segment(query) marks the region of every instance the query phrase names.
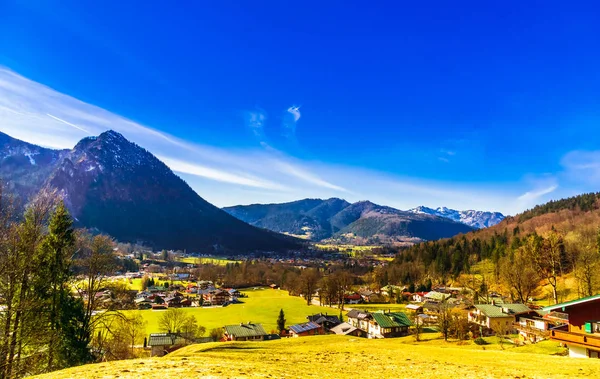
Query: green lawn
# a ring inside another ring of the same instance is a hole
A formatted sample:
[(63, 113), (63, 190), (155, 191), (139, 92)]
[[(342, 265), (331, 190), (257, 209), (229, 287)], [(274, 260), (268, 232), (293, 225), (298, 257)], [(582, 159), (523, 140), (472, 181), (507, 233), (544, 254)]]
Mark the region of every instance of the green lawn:
[[(203, 326), (208, 330), (218, 327), (245, 322), (262, 323), (267, 333), (276, 328), (276, 322), (280, 309), (284, 310), (287, 321), (286, 325), (305, 322), (308, 315), (320, 312), (338, 315), (339, 311), (335, 309), (316, 306), (307, 306), (305, 301), (301, 297), (290, 296), (287, 291), (268, 289), (241, 291), (249, 296), (241, 299), (242, 304), (233, 304), (226, 307), (204, 308), (182, 308), (184, 312), (194, 315), (198, 320), (199, 324)], [(158, 321), (165, 310), (140, 310), (131, 312), (139, 312), (147, 322), (147, 333), (159, 332)]]
[(193, 257), (186, 258), (182, 258), (178, 260), (183, 263), (192, 264), (206, 264), (221, 265), (225, 265), (229, 263), (239, 263), (242, 261), (230, 260), (225, 258), (215, 257), (203, 257), (199, 258)]
[(388, 311), (388, 310), (393, 312), (396, 311), (405, 311), (406, 304), (350, 304), (345, 307), (356, 309), (364, 310), (372, 312), (383, 310)]

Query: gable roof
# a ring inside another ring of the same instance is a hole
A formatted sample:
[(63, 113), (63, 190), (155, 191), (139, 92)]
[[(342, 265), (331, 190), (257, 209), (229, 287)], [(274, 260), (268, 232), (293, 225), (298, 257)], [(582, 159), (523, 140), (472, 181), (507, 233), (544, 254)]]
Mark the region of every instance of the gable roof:
[(185, 339), (175, 334), (169, 333), (155, 333), (150, 335), (148, 342), (148, 346), (168, 346), (181, 344), (185, 344)]
[(435, 291), (432, 291), (424, 295), (425, 298), (434, 300), (438, 301), (442, 301), (450, 297), (452, 295)]
[(402, 327), (407, 327), (412, 325), (412, 323), (408, 317), (402, 312), (397, 312), (383, 313), (377, 312), (372, 314), (374, 320), (379, 326), (383, 328)]
[(341, 322), (338, 317), (338, 316), (333, 315), (329, 315), (320, 313), (320, 314), (311, 315), (307, 316), (307, 319), (318, 324), (322, 324), (325, 322), (334, 323), (338, 324)]
[(314, 322), (310, 322), (306, 323), (298, 324), (290, 326), (290, 330), (297, 334), (309, 331), (316, 329), (320, 329), (322, 327), (321, 326)]
[[(473, 307), (479, 310), (486, 316), (491, 318), (498, 317), (510, 317), (514, 314), (522, 313), (531, 311), (532, 310), (525, 305), (516, 303), (514, 304), (503, 304), (499, 305), (485, 304), (478, 304)], [(503, 310), (508, 310), (509, 313), (507, 313)]]
[(366, 319), (371, 317), (372, 316), (368, 312), (356, 309), (352, 309), (352, 310), (348, 312), (347, 317), (349, 318)]
[(336, 326), (330, 330), (332, 332), (338, 335), (346, 335), (351, 333), (358, 329), (350, 324), (349, 324), (345, 322)]
[(568, 307), (594, 301), (600, 300), (600, 294), (598, 294), (593, 296), (581, 298), (579, 299), (561, 303), (559, 304), (548, 306), (543, 308), (544, 311), (553, 311), (559, 309), (563, 310)]
[(255, 324), (247, 323), (249, 324), (228, 325), (224, 327), (226, 334), (230, 336), (239, 337), (250, 337), (263, 336), (267, 335), (267, 334), (261, 324)]

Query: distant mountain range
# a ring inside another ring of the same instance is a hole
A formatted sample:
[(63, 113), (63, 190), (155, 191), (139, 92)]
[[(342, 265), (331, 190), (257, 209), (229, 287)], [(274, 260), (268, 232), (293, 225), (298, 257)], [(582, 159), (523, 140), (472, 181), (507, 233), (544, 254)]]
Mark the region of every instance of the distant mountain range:
[(234, 217), (205, 201), (163, 163), (146, 150), (127, 140), (119, 133), (108, 131), (96, 137), (89, 137), (82, 140), (71, 150), (53, 150), (30, 144), (0, 133), (0, 176), (7, 190), (25, 202), (45, 187), (56, 188), (62, 195), (78, 226), (96, 229), (112, 236), (123, 242), (141, 242), (156, 248), (186, 249), (195, 252), (234, 251), (238, 252), (279, 250), (301, 246), (300, 240), (251, 226)]
[(258, 204), (223, 208), (228, 213), (252, 225), (278, 232), (288, 234), (315, 241), (329, 240), (345, 243), (407, 243), (444, 238), (474, 230), (473, 227), (446, 217), (419, 212), (403, 211), (365, 201), (361, 201), (353, 204), (339, 198), (324, 199), (307, 199), (281, 204)]
[(480, 229), (490, 227), (495, 225), (502, 221), (505, 217), (502, 213), (497, 212), (481, 211), (470, 210), (462, 211), (453, 210), (445, 207), (441, 207), (434, 209), (423, 206), (416, 207), (407, 211), (418, 214), (428, 214), (447, 218), (470, 226), (476, 229)]

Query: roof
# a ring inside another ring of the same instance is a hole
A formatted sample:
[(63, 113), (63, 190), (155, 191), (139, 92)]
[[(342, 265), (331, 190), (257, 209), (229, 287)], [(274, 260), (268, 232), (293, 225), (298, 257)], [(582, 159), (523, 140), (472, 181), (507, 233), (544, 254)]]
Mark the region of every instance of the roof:
[(406, 304), (406, 309), (414, 310), (418, 310), (422, 308), (422, 306), (415, 304), (408, 304), (407, 306)]
[(321, 327), (320, 325), (314, 322), (307, 322), (309, 323), (305, 323), (293, 325), (289, 327), (291, 331), (292, 331), (297, 334), (299, 334), (305, 332), (312, 331), (310, 330), (320, 329)]
[[(513, 314), (524, 313), (532, 310), (525, 305), (516, 303), (517, 304), (503, 304), (499, 305), (485, 304), (481, 304), (475, 305), (475, 308), (479, 310), (486, 316), (491, 318), (498, 317), (509, 317)], [(508, 310), (509, 313), (507, 313), (502, 309)]]
[(338, 317), (339, 316), (330, 315), (319, 313), (321, 314), (318, 314), (307, 316), (307, 319), (318, 324), (322, 324), (325, 322), (334, 323), (338, 324), (341, 322)]
[(261, 324), (253, 324), (249, 323), (247, 324), (229, 325), (224, 327), (226, 334), (230, 336), (239, 337), (248, 337), (263, 336), (267, 335), (267, 334)]
[(412, 323), (408, 317), (402, 312), (397, 312), (383, 313), (377, 312), (372, 314), (375, 321), (379, 326), (383, 328), (402, 327), (407, 327), (412, 325)]
[(174, 334), (166, 333), (155, 333), (150, 335), (148, 342), (148, 346), (168, 346), (180, 344), (185, 344), (185, 339)]
[(359, 310), (357, 309), (352, 309), (352, 310), (348, 312), (347, 317), (350, 318), (365, 319), (370, 317), (371, 316), (368, 312)]
[(559, 309), (563, 310), (568, 307), (598, 300), (600, 300), (600, 294), (598, 294), (593, 296), (581, 298), (579, 299), (561, 303), (559, 304), (548, 306), (543, 308), (544, 311), (553, 311)]
[(358, 329), (350, 324), (349, 324), (345, 322), (343, 323), (338, 325), (331, 329), (330, 331), (336, 334), (341, 335), (346, 335), (351, 333)]
[(438, 301), (442, 301), (450, 297), (452, 295), (434, 291), (432, 291), (423, 296), (429, 299), (437, 300)]

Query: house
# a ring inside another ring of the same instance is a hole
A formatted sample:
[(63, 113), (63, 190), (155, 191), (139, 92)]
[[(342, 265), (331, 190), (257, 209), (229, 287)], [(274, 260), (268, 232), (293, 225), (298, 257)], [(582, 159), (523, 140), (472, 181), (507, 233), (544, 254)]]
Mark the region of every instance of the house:
[(358, 291), (358, 293), (361, 297), (364, 302), (370, 302), (373, 297), (375, 296), (375, 292), (371, 291), (372, 290), (364, 289), (366, 290), (362, 290)]
[(299, 324), (293, 325), (289, 327), (290, 331), (290, 335), (293, 337), (309, 336), (316, 335), (320, 335), (325, 334), (323, 326), (311, 321), (310, 322)]
[(365, 332), (346, 322), (344, 322), (332, 328), (330, 331), (338, 335), (347, 335), (359, 337), (367, 337), (366, 332)]
[(148, 345), (151, 349), (151, 357), (156, 357), (154, 356), (160, 357), (181, 347), (185, 345), (186, 341), (184, 338), (172, 333), (155, 333), (150, 335), (150, 337), (148, 341)]
[(408, 304), (407, 306), (406, 304), (406, 309), (412, 312), (419, 314), (423, 313), (423, 306), (416, 304)]
[(575, 358), (600, 358), (600, 294), (594, 296), (583, 298), (542, 308), (544, 312), (550, 312), (543, 317), (555, 321), (561, 325), (550, 329), (550, 339), (567, 345), (569, 352), (569, 356)]
[(516, 303), (514, 304), (478, 304), (473, 306), (468, 314), (468, 321), (487, 328), (485, 332), (489, 334), (496, 331), (503, 330), (507, 332), (514, 330), (515, 316), (519, 314), (531, 312), (530, 308), (523, 304)]
[(408, 330), (412, 323), (408, 317), (403, 312), (377, 312), (371, 313), (354, 309), (347, 313), (348, 320), (348, 324), (361, 330), (370, 338), (387, 338), (404, 336), (408, 334)]
[(230, 300), (230, 297), (229, 292), (223, 290), (217, 289), (203, 294), (203, 299), (205, 303), (209, 303), (212, 305), (223, 305)]
[(348, 294), (344, 295), (344, 300), (345, 304), (359, 304), (362, 300), (362, 299), (361, 295), (357, 293), (352, 293), (354, 294)]
[(274, 283), (268, 286), (272, 289), (277, 289), (281, 288), (276, 284), (275, 285)]
[(435, 302), (441, 302), (451, 297), (451, 294), (434, 291), (429, 292), (423, 296), (424, 300), (424, 301)]
[(399, 337), (408, 335), (408, 331), (412, 323), (405, 313), (401, 312), (376, 312), (372, 313), (373, 320), (370, 323), (369, 334), (369, 338), (388, 338)]
[(515, 322), (514, 326), (523, 340), (535, 343), (549, 338), (550, 333), (549, 329), (556, 326), (555, 322), (549, 319), (542, 317), (549, 313), (548, 312), (533, 310), (532, 311), (515, 315)]
[(319, 313), (311, 316), (307, 316), (308, 322), (313, 322), (317, 324), (322, 326), (325, 331), (329, 331), (332, 328), (340, 324), (341, 323), (340, 319), (336, 316)]
[(420, 303), (425, 301), (425, 295), (429, 293), (427, 292), (417, 292), (413, 294), (413, 301), (418, 302)]
[(134, 300), (135, 306), (136, 304), (137, 309), (143, 310), (144, 309), (148, 309), (152, 308), (152, 301), (144, 297), (139, 297)]
[(368, 332), (369, 327), (369, 323), (372, 318), (371, 314), (369, 312), (353, 309), (347, 313), (347, 317), (348, 321), (347, 322), (353, 326), (366, 332)]
[(224, 336), (226, 340), (231, 341), (260, 341), (264, 340), (267, 334), (261, 324), (253, 324), (249, 322), (246, 324), (241, 323), (238, 325), (229, 325), (224, 327)]

